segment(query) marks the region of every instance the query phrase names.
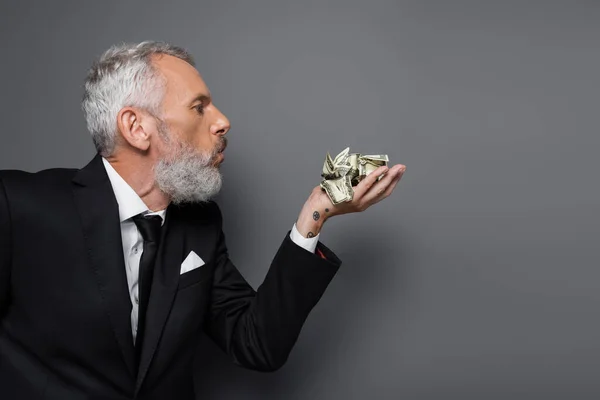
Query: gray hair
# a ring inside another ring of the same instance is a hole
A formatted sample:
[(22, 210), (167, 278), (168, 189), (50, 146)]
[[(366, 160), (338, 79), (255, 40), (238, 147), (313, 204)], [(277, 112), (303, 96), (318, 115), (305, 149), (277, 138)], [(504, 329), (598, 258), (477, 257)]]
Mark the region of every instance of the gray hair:
[(113, 153), (116, 145), (117, 131), (117, 115), (123, 107), (131, 106), (140, 108), (158, 117), (160, 113), (160, 107), (164, 94), (164, 79), (152, 64), (152, 56), (158, 54), (170, 55), (181, 59), (195, 67), (193, 59), (185, 49), (162, 42), (146, 41), (138, 44), (125, 43), (111, 47), (94, 63), (89, 71), (85, 81), (85, 88), (82, 105), (86, 120), (88, 129), (91, 134), (96, 149), (102, 156), (107, 157)]

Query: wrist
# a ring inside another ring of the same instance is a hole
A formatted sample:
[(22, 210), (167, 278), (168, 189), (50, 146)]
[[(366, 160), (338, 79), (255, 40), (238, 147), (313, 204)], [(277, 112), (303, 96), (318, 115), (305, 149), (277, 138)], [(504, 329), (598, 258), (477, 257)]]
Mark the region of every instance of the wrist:
[(296, 222), (296, 227), (299, 233), (305, 237), (310, 238), (319, 234), (325, 221), (327, 220), (329, 210), (322, 207), (315, 207), (308, 201), (303, 208)]

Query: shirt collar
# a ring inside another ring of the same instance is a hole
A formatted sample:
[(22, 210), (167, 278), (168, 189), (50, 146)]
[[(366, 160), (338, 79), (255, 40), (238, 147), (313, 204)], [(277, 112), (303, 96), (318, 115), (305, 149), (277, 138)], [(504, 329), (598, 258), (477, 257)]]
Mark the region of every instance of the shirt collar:
[(102, 160), (114, 192), (118, 204), (120, 221), (123, 222), (138, 214), (159, 215), (164, 223), (166, 213), (166, 209), (155, 212), (150, 211), (143, 201), (131, 187), (118, 173), (106, 159), (102, 157)]

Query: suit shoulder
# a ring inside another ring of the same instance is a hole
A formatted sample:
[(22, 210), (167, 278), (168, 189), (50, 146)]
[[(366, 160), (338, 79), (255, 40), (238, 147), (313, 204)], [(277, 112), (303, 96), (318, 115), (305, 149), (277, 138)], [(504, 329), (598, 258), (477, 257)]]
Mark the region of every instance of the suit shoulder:
[(69, 185), (78, 169), (62, 168), (52, 168), (43, 170), (36, 172), (30, 172), (19, 170), (0, 170), (0, 180), (5, 188), (12, 190), (21, 190), (34, 191), (41, 190)]

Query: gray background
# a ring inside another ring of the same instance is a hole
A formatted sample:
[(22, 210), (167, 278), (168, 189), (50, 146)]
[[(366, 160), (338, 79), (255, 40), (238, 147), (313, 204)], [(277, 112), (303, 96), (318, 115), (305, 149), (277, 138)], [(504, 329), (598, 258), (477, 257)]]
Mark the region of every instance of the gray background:
[(312, 188), (317, 184), (325, 152), (337, 153), (347, 146), (363, 154), (384, 152), (409, 168), (393, 196), (363, 214), (336, 218), (327, 223), (321, 237), (345, 262), (308, 320), (285, 368), (270, 375), (234, 367), (209, 340), (200, 344), (197, 380), (201, 399), (600, 399), (600, 292), (598, 153), (600, 1), (378, 1), (271, 1), (166, 2), (144, 1), (1, 2), (0, 11), (0, 114), (1, 118), (0, 167), (33, 171), (58, 166), (81, 167), (95, 154), (79, 108), (83, 79), (90, 62), (110, 45), (121, 41), (166, 40), (190, 49), (218, 105), (233, 122), (224, 170), (226, 184), (219, 200), (225, 215), (225, 228), (232, 258), (255, 288), (267, 273), (268, 264)]

